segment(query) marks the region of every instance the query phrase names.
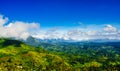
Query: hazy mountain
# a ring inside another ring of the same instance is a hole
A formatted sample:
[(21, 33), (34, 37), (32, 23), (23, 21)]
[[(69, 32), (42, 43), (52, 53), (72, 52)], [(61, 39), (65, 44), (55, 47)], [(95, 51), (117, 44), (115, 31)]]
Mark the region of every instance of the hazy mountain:
[(120, 40), (108, 39), (98, 39), (88, 40), (76, 41), (71, 39), (67, 40), (60, 38), (62, 39), (58, 38), (60, 39), (43, 39), (37, 38), (30, 36), (25, 40), (24, 41), (24, 42), (30, 45), (37, 46), (44, 44), (50, 44), (51, 45), (63, 43), (63, 44), (72, 43), (84, 43), (82, 42), (87, 43), (113, 43), (111, 42), (117, 43), (118, 42), (119, 44)]

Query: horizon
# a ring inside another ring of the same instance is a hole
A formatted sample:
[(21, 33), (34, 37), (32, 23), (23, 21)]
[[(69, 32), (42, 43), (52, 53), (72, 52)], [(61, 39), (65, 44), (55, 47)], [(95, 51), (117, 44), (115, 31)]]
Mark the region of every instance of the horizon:
[(43, 39), (47, 38), (50, 39), (63, 38), (67, 40), (69, 39), (78, 40), (82, 40), (101, 39), (109, 39), (120, 40), (120, 25), (119, 27), (120, 21), (120, 13), (119, 15), (120, 9), (119, 0), (96, 0), (98, 1), (92, 0), (50, 0), (52, 1), (46, 0), (28, 0), (30, 1), (24, 0), (13, 0), (9, 1), (5, 0), (1, 0), (0, 3), (0, 34), (1, 32), (0, 36), (5, 37), (13, 37), (25, 39), (29, 36), (33, 36), (37, 38)]

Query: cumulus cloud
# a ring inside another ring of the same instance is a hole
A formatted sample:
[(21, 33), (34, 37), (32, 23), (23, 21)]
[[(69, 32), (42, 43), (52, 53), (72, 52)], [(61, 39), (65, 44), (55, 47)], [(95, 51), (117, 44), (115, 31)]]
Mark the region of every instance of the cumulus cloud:
[(4, 24), (6, 24), (8, 20), (9, 19), (5, 17), (5, 18), (2, 16), (0, 16), (0, 34), (1, 32), (0, 36), (3, 37), (12, 37), (21, 39), (25, 39), (29, 36), (33, 34), (32, 33), (40, 29), (39, 24), (37, 23), (29, 23), (18, 21), (7, 24), (9, 25), (4, 26)]
[[(49, 29), (48, 31), (44, 32), (44, 34), (42, 34), (42, 40), (43, 39), (45, 38), (46, 39), (61, 39), (59, 38), (66, 40), (75, 40), (76, 41), (89, 40), (104, 39), (108, 39), (112, 40), (110, 39), (120, 40), (120, 31), (118, 29), (111, 25), (107, 25), (104, 27), (100, 29), (102, 30), (96, 30), (98, 29), (93, 30), (92, 28), (92, 30), (88, 29), (89, 30), (83, 30), (82, 28), (82, 30), (79, 28), (68, 30), (67, 31), (63, 33), (61, 32), (56, 28)], [(37, 37), (41, 38), (40, 36), (41, 36), (41, 35), (36, 35), (38, 36)]]
[[(77, 26), (76, 30), (74, 27), (74, 29), (72, 28), (69, 30), (64, 31), (60, 29), (57, 27), (51, 28), (46, 31), (44, 30), (43, 32), (40, 28), (40, 27), (39, 23), (28, 23), (20, 21), (11, 22), (7, 25), (5, 25), (8, 21), (9, 19), (8, 18), (3, 16), (4, 15), (0, 15), (0, 37), (13, 37), (19, 39), (24, 39), (24, 41), (27, 37), (32, 36), (36, 38), (45, 39), (57, 39), (72, 40), (80, 41), (83, 40), (100, 39), (111, 39), (120, 40), (120, 30), (115, 27), (114, 26), (109, 24), (99, 29), (99, 30), (91, 28), (90, 30), (90, 26), (88, 29), (84, 28), (81, 29), (80, 27), (78, 28)], [(95, 27), (98, 27), (99, 25), (98, 26), (96, 25)]]
[(81, 40), (85, 39), (86, 33), (82, 31), (79, 29), (72, 29), (74, 30), (69, 30), (67, 33), (67, 37), (68, 35), (70, 39), (75, 40)]
[(102, 30), (96, 30), (98, 29), (92, 30), (88, 29), (87, 31), (85, 30), (76, 29), (71, 31), (68, 31), (67, 36), (72, 39), (75, 40), (85, 40), (98, 39), (107, 39), (112, 40), (110, 39), (115, 40), (120, 40), (120, 33), (119, 29), (118, 29), (115, 27), (111, 25), (107, 25), (104, 27), (100, 29)]
[(86, 34), (89, 35), (96, 35), (97, 33), (97, 31), (93, 30), (89, 30), (91, 31), (87, 31)]
[(58, 27), (53, 27), (55, 28), (51, 28), (47, 30), (45, 34), (46, 36), (46, 38), (53, 39), (58, 39), (62, 38), (62, 35), (64, 35), (60, 32)]
[(103, 28), (104, 31), (109, 32), (116, 32), (118, 30), (116, 28), (111, 25), (106, 25), (105, 28)]

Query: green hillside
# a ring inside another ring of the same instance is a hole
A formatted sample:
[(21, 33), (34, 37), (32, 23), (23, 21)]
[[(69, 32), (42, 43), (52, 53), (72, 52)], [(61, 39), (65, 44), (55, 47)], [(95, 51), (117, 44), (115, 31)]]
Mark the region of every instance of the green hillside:
[(53, 45), (46, 44), (42, 43), (41, 44), (39, 47), (34, 47), (26, 44), (20, 41), (16, 40), (1, 38), (0, 39), (0, 71), (120, 71), (120, 46), (115, 44), (116, 43), (110, 43), (115, 45), (113, 46), (105, 45), (97, 43), (68, 43), (62, 42), (64, 43), (57, 43)]
[(16, 40), (6, 39), (0, 39), (0, 71), (47, 71), (45, 70), (50, 71), (69, 71), (71, 70), (71, 66), (59, 56), (51, 53), (50, 52), (45, 50), (41, 48), (38, 48), (32, 47), (21, 42)]

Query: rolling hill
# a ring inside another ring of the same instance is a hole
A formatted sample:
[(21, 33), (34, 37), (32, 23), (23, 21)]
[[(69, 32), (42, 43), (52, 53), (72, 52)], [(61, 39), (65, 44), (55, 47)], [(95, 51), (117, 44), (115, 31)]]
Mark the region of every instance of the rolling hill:
[(41, 48), (37, 48), (27, 45), (20, 41), (16, 40), (1, 38), (0, 41), (0, 71), (44, 71), (48, 70), (49, 71), (64, 70), (69, 71), (71, 68), (72, 67), (59, 56), (51, 53), (50, 52), (45, 50)]
[[(0, 38), (0, 71), (119, 71), (120, 69), (120, 49), (119, 42), (101, 42), (103, 43), (97, 42), (59, 42), (53, 43), (43, 42), (39, 42), (39, 45), (35, 46), (35, 44), (31, 46), (23, 42), (22, 41), (5, 38)], [(32, 43), (32, 40), (34, 39), (29, 39), (30, 43)]]

